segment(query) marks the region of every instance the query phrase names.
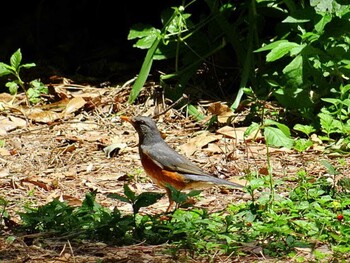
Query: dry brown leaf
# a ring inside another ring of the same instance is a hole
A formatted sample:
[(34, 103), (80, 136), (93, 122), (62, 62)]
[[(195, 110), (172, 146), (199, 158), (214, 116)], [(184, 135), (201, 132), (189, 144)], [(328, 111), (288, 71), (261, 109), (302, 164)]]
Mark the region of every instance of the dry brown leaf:
[(225, 126), (215, 131), (218, 133), (228, 137), (237, 139), (237, 142), (244, 142), (244, 134), (247, 128), (248, 127), (242, 127), (236, 128), (229, 126)]
[[(51, 190), (52, 188), (51, 184), (49, 180), (45, 180), (48, 182), (43, 182), (44, 179), (40, 178), (33, 178), (27, 177), (23, 179), (22, 178), (21, 183), (30, 183), (41, 188), (45, 189), (47, 191)], [(40, 180), (42, 181), (39, 181)]]
[(8, 93), (0, 93), (0, 102), (7, 103), (9, 103), (13, 98), (13, 96)]
[(4, 130), (6, 132), (11, 131), (17, 128), (18, 126), (8, 118), (4, 117), (5, 118), (0, 119), (0, 130)]
[(208, 111), (214, 115), (216, 115), (219, 123), (226, 123), (229, 118), (234, 115), (233, 111), (226, 105), (221, 103), (222, 102), (214, 102), (208, 106)]
[(36, 122), (41, 123), (51, 123), (59, 119), (60, 119), (60, 115), (57, 113), (49, 110), (43, 111), (42, 109), (38, 108), (34, 108), (30, 110), (27, 116), (30, 119)]
[(71, 206), (77, 207), (82, 205), (82, 201), (79, 199), (73, 196), (67, 195), (63, 195), (59, 198), (63, 200), (61, 201), (66, 201), (70, 207)]
[(207, 131), (205, 131), (203, 132), (197, 136), (192, 138), (186, 143), (180, 146), (181, 151), (187, 156), (190, 156), (196, 151), (207, 145), (208, 145), (208, 143), (218, 140), (222, 138), (222, 135), (216, 135), (211, 133)]
[(71, 114), (75, 112), (81, 108), (86, 104), (86, 101), (81, 97), (76, 97), (72, 99), (68, 102), (68, 103), (64, 111), (62, 112), (62, 116), (64, 116), (66, 118)]
[(13, 116), (9, 116), (9, 118), (11, 121), (17, 125), (17, 127), (21, 127), (22, 128), (27, 126), (27, 122), (24, 119)]

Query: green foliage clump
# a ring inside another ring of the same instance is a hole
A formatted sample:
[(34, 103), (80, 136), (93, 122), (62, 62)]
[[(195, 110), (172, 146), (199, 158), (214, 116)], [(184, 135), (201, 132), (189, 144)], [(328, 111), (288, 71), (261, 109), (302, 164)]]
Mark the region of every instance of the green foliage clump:
[(36, 103), (40, 101), (40, 94), (48, 94), (48, 89), (43, 83), (38, 80), (34, 80), (30, 82), (28, 90), (26, 87), (26, 83), (21, 79), (20, 73), (21, 69), (28, 69), (36, 66), (36, 64), (34, 63), (21, 64), (22, 60), (22, 54), (20, 48), (10, 57), (10, 64), (5, 64), (7, 63), (0, 62), (0, 77), (10, 75), (15, 79), (7, 82), (6, 84), (11, 94), (16, 94), (19, 87), (25, 92), (27, 105), (29, 105), (29, 102)]
[[(124, 196), (112, 194), (110, 197), (130, 204), (133, 209), (133, 214), (122, 214), (117, 208), (111, 210), (102, 206), (96, 202), (94, 192), (87, 194), (81, 206), (77, 207), (70, 207), (67, 203), (56, 200), (37, 208), (27, 208), (26, 212), (20, 213), (22, 220), (21, 229), (29, 233), (43, 232), (58, 238), (68, 238), (72, 240), (97, 240), (116, 245), (123, 245), (134, 244), (141, 242), (147, 244), (169, 244), (173, 254), (182, 249), (186, 249), (194, 255), (244, 255), (250, 252), (245, 249), (253, 244), (261, 249), (261, 253), (268, 256), (278, 258), (293, 258), (298, 257), (301, 261), (307, 257), (298, 254), (298, 249), (306, 249), (318, 260), (326, 258), (330, 261), (334, 259), (347, 259), (350, 254), (350, 240), (349, 233), (350, 207), (349, 182), (346, 178), (335, 180), (339, 173), (333, 166), (326, 161), (322, 161), (328, 171), (329, 176), (316, 179), (302, 170), (297, 173), (294, 179), (297, 186), (284, 193), (277, 193), (277, 188), (287, 189), (284, 180), (276, 181), (270, 176), (257, 176), (251, 175), (250, 181), (246, 188), (247, 192), (252, 197), (249, 201), (230, 204), (226, 210), (209, 213), (207, 209), (176, 209), (173, 213), (156, 215), (140, 214), (140, 208), (149, 206), (155, 203), (162, 195), (155, 193), (142, 193), (138, 195), (132, 191), (128, 186), (124, 186)], [(331, 253), (319, 251), (319, 246), (326, 246)], [(174, 192), (179, 202), (183, 202), (183, 196)], [(4, 216), (5, 206), (3, 202), (2, 216)], [(11, 238), (16, 239), (17, 232)]]

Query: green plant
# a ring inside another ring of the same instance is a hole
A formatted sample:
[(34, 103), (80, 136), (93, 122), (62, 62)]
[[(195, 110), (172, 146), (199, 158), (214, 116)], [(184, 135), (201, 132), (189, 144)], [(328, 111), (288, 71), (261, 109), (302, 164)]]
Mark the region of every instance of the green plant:
[(26, 98), (26, 102), (28, 106), (30, 102), (34, 103), (38, 102), (39, 95), (42, 93), (48, 93), (48, 89), (38, 80), (33, 80), (30, 84), (28, 91), (25, 82), (21, 78), (20, 73), (21, 69), (27, 69), (37, 66), (33, 63), (21, 64), (22, 60), (22, 54), (20, 48), (10, 57), (10, 64), (5, 64), (7, 63), (0, 62), (0, 77), (10, 75), (14, 77), (14, 80), (6, 82), (6, 87), (8, 87), (11, 94), (16, 94), (19, 87), (24, 91)]
[(330, 90), (334, 94), (334, 98), (322, 98), (322, 100), (330, 104), (323, 107), (318, 115), (320, 119), (321, 131), (326, 135), (320, 138), (326, 140), (330, 140), (333, 134), (337, 134), (350, 138), (350, 122), (349, 118), (350, 114), (350, 85), (344, 86), (340, 85), (339, 90), (335, 89)]
[[(159, 29), (146, 25), (135, 25), (130, 31), (128, 38), (130, 40), (138, 39), (134, 47), (148, 50), (138, 77), (132, 89), (129, 99), (130, 104), (134, 102), (148, 76), (154, 60), (168, 60), (173, 61), (173, 66), (166, 70), (166, 73), (160, 76), (160, 82), (165, 91), (167, 97), (176, 100), (182, 95), (187, 87), (208, 80), (203, 86), (214, 86), (202, 91), (218, 95), (218, 89), (222, 95), (231, 94), (236, 91), (229, 90), (231, 84), (236, 83), (236, 76), (241, 79), (238, 86), (239, 90), (231, 109), (236, 109), (243, 94), (242, 90), (253, 77), (254, 60), (252, 54), (253, 49), (258, 46), (257, 42), (258, 38), (256, 28), (258, 22), (256, 18), (257, 8), (255, 1), (240, 4), (228, 2), (222, 3), (213, 0), (199, 1), (185, 1), (179, 6), (164, 10), (161, 16), (163, 27)], [(201, 7), (193, 14), (189, 11), (197, 6)], [(199, 71), (203, 73), (204, 77), (196, 77)], [(224, 80), (225, 76), (232, 76), (228, 81)], [(189, 111), (193, 113), (193, 106)], [(214, 74), (216, 79), (212, 78)]]
[[(312, 112), (315, 107), (321, 103), (320, 98), (329, 95), (331, 88), (335, 88), (341, 85), (346, 80), (349, 75), (349, 44), (350, 38), (346, 32), (349, 25), (347, 17), (350, 12), (349, 6), (340, 4), (336, 1), (310, 1), (310, 6), (307, 2), (303, 1), (290, 5), (271, 5), (271, 8), (282, 8), (287, 15), (281, 18), (282, 26), (278, 32), (269, 43), (254, 52), (263, 52), (267, 51), (266, 60), (268, 64), (268, 68), (262, 69), (260, 75), (273, 90), (274, 95), (282, 105), (299, 110), (305, 118), (312, 119), (314, 116)], [(272, 3), (275, 1), (267, 1)]]
[(131, 190), (127, 184), (125, 184), (123, 188), (124, 188), (124, 192), (125, 196), (123, 196), (116, 194), (109, 194), (108, 197), (110, 198), (117, 199), (124, 202), (131, 204), (131, 205), (133, 209), (134, 217), (139, 212), (140, 208), (149, 206), (153, 204), (159, 200), (159, 199), (164, 195), (160, 193), (148, 192), (144, 192), (139, 195), (137, 195), (132, 191)]

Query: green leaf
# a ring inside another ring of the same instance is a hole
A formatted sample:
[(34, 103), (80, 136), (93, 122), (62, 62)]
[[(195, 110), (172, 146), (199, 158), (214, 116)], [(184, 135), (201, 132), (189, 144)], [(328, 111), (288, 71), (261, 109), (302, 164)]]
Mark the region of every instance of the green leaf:
[(159, 33), (161, 32), (157, 29), (149, 25), (141, 24), (137, 24), (133, 26), (132, 26), (127, 37), (128, 40), (131, 40), (139, 38), (143, 38), (147, 37), (151, 35), (158, 35), (155, 33), (159, 32)]
[(320, 119), (321, 128), (323, 132), (324, 132), (328, 135), (332, 133), (341, 133), (342, 127), (341, 121), (334, 119), (334, 117), (329, 114), (325, 113), (319, 113), (318, 115)]
[(124, 184), (123, 189), (124, 189), (124, 193), (127, 198), (134, 203), (136, 199), (136, 194), (131, 190), (127, 184)]
[(11, 95), (13, 95), (17, 93), (19, 87), (17, 83), (18, 82), (13, 81), (9, 82), (8, 82), (4, 85), (9, 88), (9, 91)]
[(271, 50), (277, 47), (281, 44), (284, 43), (288, 43), (288, 41), (286, 40), (279, 40), (274, 42), (273, 42), (262, 47), (254, 51), (255, 52), (259, 52)]
[(244, 133), (244, 137), (246, 137), (252, 134), (252, 133), (256, 132), (260, 129), (260, 125), (258, 123), (254, 122), (252, 122), (252, 124), (248, 127)]
[(17, 72), (19, 68), (20, 64), (22, 60), (22, 55), (20, 49), (19, 49), (11, 56), (10, 60), (10, 64), (16, 71)]
[(14, 69), (10, 66), (4, 63), (0, 62), (0, 77), (3, 76), (7, 75), (12, 74), (14, 73)]
[(319, 22), (315, 24), (315, 30), (320, 33), (322, 33), (322, 30), (323, 32), (325, 26), (330, 22), (331, 22), (332, 18), (332, 15), (327, 13), (326, 13), (322, 15), (320, 20)]
[(300, 46), (299, 44), (292, 42), (282, 42), (274, 48), (267, 54), (266, 59), (267, 62), (272, 62), (281, 58), (290, 52), (292, 49)]
[(282, 23), (305, 23), (310, 21), (311, 19), (302, 18), (292, 17), (294, 16), (289, 16), (283, 20)]
[(107, 197), (110, 198), (119, 200), (123, 202), (130, 203), (130, 200), (129, 199), (125, 197), (115, 193), (110, 193), (112, 194), (108, 194)]
[(313, 126), (309, 125), (305, 125), (297, 124), (292, 128), (295, 130), (302, 132), (308, 136), (313, 132), (317, 131), (316, 130)]
[(290, 131), (289, 127), (276, 121), (269, 119), (265, 119), (264, 126), (269, 126), (274, 125), (278, 127), (286, 136), (290, 137)]
[(142, 207), (146, 207), (151, 205), (155, 203), (161, 198), (165, 195), (161, 193), (147, 192), (143, 192), (138, 196), (136, 201), (133, 206), (134, 212), (134, 213), (138, 213), (139, 209)]
[(133, 46), (134, 47), (142, 49), (149, 49), (152, 45), (156, 39), (157, 37), (158, 36), (150, 35), (149, 36), (142, 38), (136, 42)]
[(340, 174), (340, 172), (336, 170), (334, 166), (329, 162), (326, 160), (320, 160), (321, 164), (323, 164), (327, 169), (328, 173), (332, 175), (336, 175)]
[(26, 64), (20, 65), (19, 68), (27, 68), (25, 69), (31, 68), (36, 66), (36, 64), (34, 63), (28, 63)]
[(293, 148), (299, 152), (302, 152), (306, 150), (313, 145), (313, 142), (311, 140), (300, 138), (302, 139), (299, 139), (295, 140), (295, 142)]
[(289, 149), (293, 146), (294, 141), (283, 133), (280, 129), (273, 127), (272, 127), (269, 126), (264, 128), (264, 136), (267, 144), (272, 146), (279, 147), (285, 147)]
[(283, 74), (284, 73), (287, 79), (287, 84), (291, 85), (293, 87), (301, 87), (303, 84), (303, 58), (301, 55), (297, 55), (283, 70)]
[(206, 116), (199, 111), (198, 110), (194, 105), (190, 104), (188, 106), (187, 104), (187, 109), (188, 113), (192, 116), (197, 120), (199, 121), (204, 119), (205, 117)]
[(320, 99), (326, 102), (330, 103), (336, 106), (337, 105), (343, 102), (339, 99), (331, 98), (322, 98)]
[(159, 37), (154, 40), (154, 41), (152, 45), (148, 51), (145, 58), (140, 71), (139, 75), (132, 88), (128, 101), (130, 104), (134, 102), (143, 87), (144, 84), (147, 79), (148, 76), (153, 62), (153, 58), (156, 50), (160, 42), (160, 38)]

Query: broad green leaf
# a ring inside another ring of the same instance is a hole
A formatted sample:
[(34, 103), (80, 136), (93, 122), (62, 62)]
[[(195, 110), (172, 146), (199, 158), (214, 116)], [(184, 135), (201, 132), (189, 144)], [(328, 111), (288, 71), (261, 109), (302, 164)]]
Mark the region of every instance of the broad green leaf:
[(156, 39), (158, 37), (154, 35), (149, 35), (149, 36), (142, 38), (136, 42), (133, 46), (134, 47), (142, 49), (149, 49), (152, 45)]
[(290, 137), (290, 131), (289, 127), (276, 121), (270, 119), (266, 119), (264, 123), (265, 126), (269, 126), (274, 125), (278, 127), (286, 136)]
[(343, 102), (339, 99), (331, 98), (322, 98), (320, 99), (326, 102), (330, 103), (334, 105), (337, 105)]
[(151, 26), (142, 24), (137, 24), (133, 26), (132, 26), (127, 37), (128, 40), (147, 37), (151, 35), (156, 35), (160, 33), (161, 32), (157, 29)]
[(20, 64), (22, 60), (22, 55), (20, 49), (19, 49), (11, 56), (10, 61), (10, 65), (15, 69), (17, 70), (15, 71), (18, 71)]
[(299, 47), (299, 44), (292, 42), (282, 42), (274, 48), (267, 54), (266, 59), (267, 62), (272, 62), (281, 58), (290, 52), (293, 48), (298, 47)]
[(322, 131), (326, 133), (326, 134), (337, 133), (341, 133), (342, 125), (342, 123), (334, 118), (334, 117), (329, 114), (325, 113), (319, 113), (318, 115), (320, 119), (320, 122)]
[(273, 127), (272, 127), (269, 126), (264, 128), (264, 136), (267, 144), (272, 146), (279, 147), (284, 147), (290, 149), (293, 145), (294, 141), (283, 133), (280, 129)]
[(133, 206), (134, 212), (134, 213), (138, 213), (138, 212), (140, 208), (149, 206), (157, 202), (164, 194), (160, 193), (148, 192), (143, 192), (138, 196), (136, 201)]
[(0, 62), (0, 77), (3, 76), (7, 75), (12, 74), (14, 73), (14, 69), (10, 66), (4, 63)]
[(12, 82), (8, 82), (4, 85), (9, 88), (9, 91), (11, 95), (12, 95), (16, 94), (19, 87), (17, 83), (14, 81), (10, 81)]
[(287, 83), (293, 87), (301, 87), (303, 84), (303, 58), (301, 55), (297, 55), (283, 70), (283, 72), (287, 78)]
[(313, 145), (313, 142), (311, 140), (300, 138), (302, 139), (297, 139), (294, 144), (293, 148), (299, 152), (302, 152), (306, 150)]
[(348, 92), (349, 90), (350, 92), (350, 84), (348, 84), (344, 86), (341, 85), (340, 88), (341, 93), (344, 94)]
[(330, 14), (326, 13), (322, 15), (320, 20), (319, 22), (315, 24), (315, 30), (320, 33), (323, 31), (325, 26), (330, 22), (331, 22), (332, 18), (332, 15)]
[(288, 41), (286, 40), (279, 40), (274, 42), (273, 42), (262, 47), (254, 51), (255, 52), (259, 52), (271, 50), (275, 48), (281, 44), (282, 43), (288, 43)]
[(350, 99), (344, 99), (346, 100), (342, 101), (342, 104), (348, 106), (346, 107), (350, 107)]
[(125, 183), (123, 187), (125, 196), (131, 201), (134, 202), (136, 200), (136, 196), (134, 192), (131, 190), (127, 184), (126, 185)]
[(310, 125), (306, 125), (296, 124), (293, 128), (294, 130), (302, 132), (308, 136), (313, 132), (315, 132), (316, 131), (314, 127)]
[(252, 122), (252, 124), (248, 127), (244, 133), (244, 137), (246, 137), (252, 134), (252, 133), (256, 132), (260, 129), (260, 125), (258, 123), (254, 122)]

